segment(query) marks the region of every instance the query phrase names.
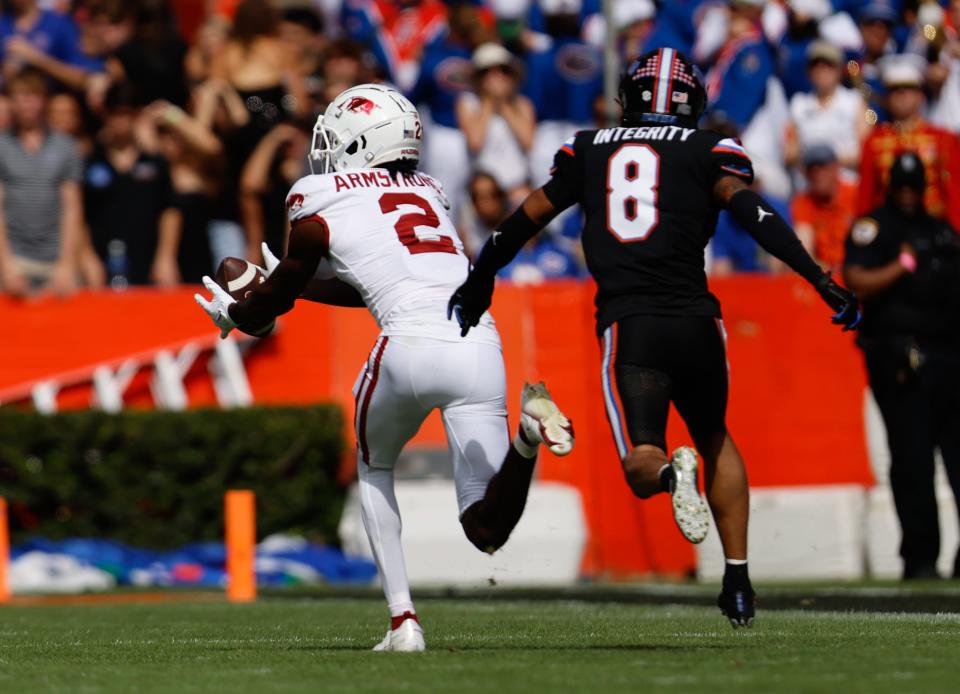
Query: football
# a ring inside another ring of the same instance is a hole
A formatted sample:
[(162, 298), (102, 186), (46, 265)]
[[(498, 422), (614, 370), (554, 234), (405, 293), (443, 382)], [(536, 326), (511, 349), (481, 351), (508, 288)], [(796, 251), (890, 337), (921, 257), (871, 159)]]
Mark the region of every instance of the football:
[(222, 260), (213, 279), (237, 301), (243, 300), (256, 286), (265, 280), (265, 276), (260, 268), (244, 259), (228, 256)]
[[(265, 281), (266, 277), (260, 267), (243, 259), (228, 256), (222, 260), (215, 274), (215, 282), (228, 292), (237, 301), (243, 300), (256, 286)], [(269, 324), (260, 329), (251, 331), (243, 328), (238, 328), (242, 332), (257, 337), (265, 337), (273, 332), (276, 326), (276, 320), (272, 320)]]

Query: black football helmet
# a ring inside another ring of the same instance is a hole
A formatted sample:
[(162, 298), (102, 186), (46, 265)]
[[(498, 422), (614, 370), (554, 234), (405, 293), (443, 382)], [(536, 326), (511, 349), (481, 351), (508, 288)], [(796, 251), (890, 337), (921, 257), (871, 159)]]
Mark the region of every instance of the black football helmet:
[(660, 48), (648, 52), (631, 62), (621, 76), (619, 84), (619, 98), (623, 111), (623, 122), (631, 124), (648, 123), (671, 124), (680, 123), (689, 126), (695, 126), (707, 105), (707, 96), (701, 72), (687, 57), (674, 48)]

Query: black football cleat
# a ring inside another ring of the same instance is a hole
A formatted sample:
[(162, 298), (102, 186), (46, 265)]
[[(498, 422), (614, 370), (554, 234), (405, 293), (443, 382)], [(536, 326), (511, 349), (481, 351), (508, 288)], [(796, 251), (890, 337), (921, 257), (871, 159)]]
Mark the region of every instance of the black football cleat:
[(748, 581), (745, 585), (735, 586), (728, 586), (726, 580), (724, 587), (718, 598), (718, 605), (723, 615), (727, 617), (734, 629), (742, 627), (752, 627), (755, 614), (755, 594)]

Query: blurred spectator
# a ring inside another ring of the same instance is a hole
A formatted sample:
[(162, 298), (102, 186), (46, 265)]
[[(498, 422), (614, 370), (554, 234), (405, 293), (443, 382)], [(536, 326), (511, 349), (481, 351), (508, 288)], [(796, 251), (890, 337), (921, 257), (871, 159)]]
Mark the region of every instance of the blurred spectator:
[(258, 254), (260, 242), (265, 241), (272, 252), (279, 258), (284, 254), (286, 230), (286, 197), (292, 185), (307, 172), (306, 163), (310, 144), (312, 123), (305, 123), (303, 128), (289, 124), (280, 124), (261, 140), (244, 167), (240, 182), (241, 210), (248, 241), (248, 256)]
[(619, 44), (619, 54), (625, 65), (644, 53), (654, 29), (656, 7), (652, 0), (617, 0), (613, 7), (613, 17), (614, 27), (617, 32)]
[(104, 125), (98, 137), (97, 148), (87, 162), (85, 177), (85, 209), (93, 246), (106, 268), (111, 286), (117, 289), (154, 282), (162, 286), (171, 286), (181, 281), (176, 255), (181, 231), (180, 216), (172, 205), (168, 165), (162, 158), (148, 153), (137, 139), (136, 124), (140, 114), (139, 101), (132, 84), (118, 83), (111, 87), (106, 96)]
[(60, 294), (70, 293), (76, 286), (76, 257), (82, 222), (82, 203), (79, 183), (82, 177), (81, 163), (74, 141), (68, 136), (48, 128), (46, 76), (34, 69), (27, 68), (9, 80), (8, 87), (11, 99), (12, 130), (0, 134), (0, 189), (3, 214), (0, 218), (0, 283), (5, 291), (16, 296), (24, 296), (35, 290), (48, 289)]
[(389, 78), (401, 91), (410, 92), (417, 80), (424, 48), (439, 36), (445, 26), (447, 8), (441, 0), (349, 0), (344, 4), (344, 21), (348, 36), (370, 47), (380, 64), (386, 68)]
[(208, 233), (208, 227), (212, 215), (217, 176), (216, 167), (222, 154), (222, 144), (212, 131), (184, 110), (169, 102), (157, 101), (144, 110), (141, 120), (140, 136), (146, 152), (163, 158), (168, 164), (172, 190), (171, 205), (179, 214), (180, 233), (176, 245), (176, 258), (181, 282), (198, 284), (204, 275), (210, 273), (214, 268)]
[[(621, 61), (626, 64), (645, 52), (644, 48), (652, 35), (657, 11), (653, 0), (614, 0), (612, 6), (612, 21)], [(605, 17), (601, 14), (592, 14), (588, 24), (584, 25), (582, 34), (586, 41), (603, 51), (608, 36)]]
[(509, 211), (507, 198), (504, 191), (499, 185), (496, 178), (486, 172), (478, 171), (471, 177), (468, 185), (469, 205), (466, 206), (459, 225), (459, 233), (468, 257), (474, 259), (493, 231), (507, 215)]
[(69, 15), (38, 8), (37, 0), (9, 0), (9, 11), (0, 15), (0, 60), (3, 64), (4, 76), (8, 79), (25, 66), (31, 66), (42, 71), (57, 81), (74, 89), (83, 89), (91, 64), (81, 51), (78, 28)]
[[(226, 116), (219, 129), (226, 155), (217, 210), (211, 223), (211, 240), (215, 263), (227, 256), (245, 256), (253, 262), (261, 262), (258, 245), (250, 243), (240, 222), (239, 181), (243, 167), (261, 139), (277, 125), (296, 115), (306, 115), (312, 112), (303, 77), (297, 73), (294, 47), (284, 44), (279, 37), (280, 14), (271, 0), (242, 0), (237, 7), (230, 36), (223, 50), (217, 57), (211, 70), (212, 78), (204, 89), (216, 95), (212, 100), (216, 111)], [(209, 125), (211, 97), (202, 96), (197, 108), (198, 119), (205, 125)]]
[(533, 106), (527, 98), (517, 93), (520, 79), (515, 58), (499, 44), (486, 43), (476, 49), (472, 60), (475, 71), (475, 92), (460, 93), (456, 107), (457, 120), (463, 132), (476, 169), (486, 171), (495, 177), (498, 183), (509, 195), (530, 180), (527, 155), (532, 145), (536, 124)]
[(774, 56), (761, 31), (760, 20), (764, 3), (759, 0), (732, 0), (730, 4), (729, 29), (726, 41), (707, 76), (706, 86), (711, 108), (715, 114), (722, 116), (735, 127), (752, 159), (758, 176), (763, 179), (765, 192), (781, 197), (789, 196), (791, 187), (790, 181), (783, 164), (783, 133), (789, 118), (789, 108), (781, 86), (774, 73), (775, 64)]
[(884, 80), (888, 95), (887, 105), (892, 121), (876, 127), (864, 143), (860, 172), (860, 188), (857, 212), (862, 215), (882, 203), (886, 196), (889, 171), (896, 156), (905, 151), (917, 152), (925, 165), (928, 180), (925, 197), (925, 205), (928, 212), (935, 217), (945, 217), (956, 227), (960, 227), (960, 205), (947, 203), (960, 200), (960, 143), (956, 135), (927, 123), (921, 116), (925, 102), (922, 72), (908, 55), (885, 63)]
[(948, 6), (948, 12), (943, 26), (939, 27), (936, 40), (941, 46), (935, 63), (931, 64), (928, 80), (932, 78), (936, 80), (936, 97), (931, 105), (930, 118), (932, 123), (955, 132), (960, 132), (960, 30), (960, 0), (951, 0)]
[(215, 57), (222, 52), (230, 33), (230, 24), (222, 15), (214, 14), (209, 17), (199, 30), (195, 41), (189, 48), (184, 60), (185, 74), (190, 86), (198, 85), (210, 77), (210, 70)]
[(730, 27), (726, 42), (716, 58), (716, 62), (707, 76), (707, 92), (710, 98), (710, 108), (723, 113), (742, 133), (762, 106), (767, 94), (767, 81), (774, 73), (773, 57), (760, 29), (760, 19), (763, 3), (752, 0), (732, 0), (730, 4)]
[(90, 154), (93, 146), (92, 139), (89, 134), (84, 110), (79, 100), (73, 93), (63, 92), (49, 97), (47, 109), (48, 122), (50, 129), (66, 134), (74, 139), (79, 154), (84, 157)]
[(854, 87), (860, 91), (868, 102), (870, 111), (869, 116), (872, 122), (886, 120), (886, 113), (884, 101), (885, 91), (882, 75), (881, 59), (896, 52), (896, 45), (893, 39), (893, 28), (899, 18), (899, 13), (887, 3), (875, 2), (868, 4), (861, 9), (858, 19), (862, 40), (862, 52), (857, 59), (848, 63), (849, 77)]
[[(869, 382), (885, 424), (890, 455), (890, 483), (902, 531), (903, 579), (939, 579), (936, 566), (941, 544), (935, 484), (935, 449), (939, 448), (955, 500), (960, 501), (960, 398), (960, 238), (955, 227), (930, 215), (924, 207), (924, 192), (928, 179), (921, 161), (912, 151), (898, 156), (888, 174), (890, 188), (885, 201), (853, 224), (847, 241), (844, 276), (848, 286), (862, 298), (864, 317), (856, 340), (863, 351)], [(960, 551), (954, 562), (953, 578), (960, 578)]]
[(123, 0), (100, 0), (92, 10), (101, 29), (101, 40), (107, 52), (107, 70), (113, 81), (126, 81), (137, 85), (137, 96), (142, 106), (157, 100), (166, 100), (181, 106), (185, 105), (187, 98), (184, 64), (187, 48), (177, 32), (173, 17), (166, 0), (141, 0), (134, 2)]
[(827, 269), (838, 269), (843, 263), (845, 238), (855, 214), (857, 188), (855, 184), (842, 178), (839, 161), (829, 144), (816, 144), (803, 153), (803, 162), (807, 186), (804, 192), (794, 197), (791, 208), (795, 231), (805, 247), (817, 261)]
[(687, 55), (692, 57), (694, 44), (697, 34), (697, 19), (706, 0), (674, 0), (670, 2), (660, 3), (653, 31), (641, 53), (654, 48), (667, 46), (676, 48)]
[(321, 62), (322, 66), (320, 90), (315, 107), (317, 111), (323, 110), (338, 94), (350, 87), (363, 83), (373, 81), (373, 77), (370, 73), (369, 67), (366, 63), (364, 51), (361, 45), (349, 39), (339, 39), (327, 45)]
[(489, 41), (494, 34), (485, 23), (478, 8), (466, 1), (450, 6), (446, 31), (426, 48), (417, 82), (410, 96), (426, 120), (424, 131), (424, 148), (421, 161), (424, 170), (439, 180), (444, 187), (451, 202), (454, 219), (458, 214), (469, 174), (469, 160), (464, 132), (457, 126), (456, 103), (461, 93), (471, 89), (473, 74), (471, 59), (474, 50), (481, 44)]
[(12, 110), (11, 101), (8, 95), (0, 93), (0, 131), (9, 130), (12, 126)]
[(866, 119), (866, 104), (859, 93), (841, 85), (843, 56), (840, 51), (829, 43), (819, 41), (811, 44), (807, 52), (808, 71), (813, 88), (812, 92), (795, 94), (790, 103), (791, 120), (786, 132), (785, 161), (790, 167), (798, 164), (803, 151), (816, 144), (822, 143), (830, 145), (842, 165), (852, 173), (858, 170), (862, 142), (871, 128)]
[(595, 97), (602, 92), (603, 63), (602, 56), (597, 48), (580, 40), (580, 12), (583, 7), (581, 0), (538, 0), (547, 36), (543, 37), (543, 44), (526, 55), (526, 79), (523, 91), (533, 104), (538, 122), (530, 162), (533, 186), (540, 186), (548, 180), (554, 157), (564, 142), (578, 130), (592, 127), (594, 115), (593, 106)]
[(307, 82), (307, 92), (311, 91), (308, 83), (316, 81), (321, 71), (321, 58), (326, 42), (323, 30), (323, 23), (319, 14), (309, 7), (294, 7), (284, 10), (279, 29), (279, 36), (285, 44), (294, 48), (294, 71)]
[(215, 55), (210, 76), (228, 82), (240, 95), (250, 112), (250, 125), (264, 134), (290, 114), (305, 115), (311, 112), (303, 77), (298, 71), (296, 47), (286, 44), (279, 35), (281, 15), (271, 0), (242, 0), (237, 7), (229, 37), (222, 50)]
[[(813, 87), (808, 70), (809, 64), (809, 48), (820, 36), (820, 22), (828, 16), (833, 10), (829, 0), (792, 0), (787, 3), (788, 11), (788, 22), (786, 30), (778, 45), (778, 72), (787, 97), (792, 99), (796, 93), (813, 91)], [(841, 55), (838, 64), (843, 60)]]

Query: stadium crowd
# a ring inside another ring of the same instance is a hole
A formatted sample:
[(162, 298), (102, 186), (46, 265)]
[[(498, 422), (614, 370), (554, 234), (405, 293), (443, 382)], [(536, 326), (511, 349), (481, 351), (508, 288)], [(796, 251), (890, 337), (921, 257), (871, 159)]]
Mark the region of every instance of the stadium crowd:
[[(613, 122), (617, 116), (602, 97), (604, 45), (614, 40), (622, 62), (656, 46), (671, 45), (692, 56), (704, 71), (709, 98), (708, 126), (741, 138), (757, 170), (756, 188), (792, 222), (804, 243), (825, 267), (838, 268), (851, 222), (883, 200), (890, 165), (901, 150), (915, 150), (927, 168), (926, 208), (960, 228), (960, 175), (960, 0), (728, 0), (613, 0), (613, 27), (606, 27), (598, 0), (49, 0), (4, 0), (0, 23), (0, 194), (0, 287), (18, 297), (47, 289), (64, 295), (77, 288), (196, 282), (227, 254), (259, 261), (261, 240), (280, 254), (285, 230), (284, 200), (290, 185), (305, 173), (313, 123), (334, 96), (352, 84), (389, 81), (407, 93), (425, 115), (423, 169), (445, 184), (466, 249), (474, 253), (508, 210), (548, 177), (553, 155), (576, 130)], [(502, 272), (518, 283), (583, 275), (576, 211), (559, 219)], [(709, 251), (711, 273), (780, 270), (724, 212)]]

